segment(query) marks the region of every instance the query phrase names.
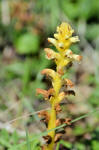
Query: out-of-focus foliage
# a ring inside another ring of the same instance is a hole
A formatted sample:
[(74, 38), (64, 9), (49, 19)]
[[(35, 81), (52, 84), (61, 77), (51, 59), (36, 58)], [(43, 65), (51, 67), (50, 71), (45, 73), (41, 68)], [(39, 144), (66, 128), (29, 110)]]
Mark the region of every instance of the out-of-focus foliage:
[(39, 37), (36, 35), (32, 33), (33, 34), (29, 33), (26, 33), (22, 35), (18, 38), (18, 41), (16, 38), (15, 44), (16, 42), (15, 46), (16, 44), (16, 49), (19, 54), (23, 54), (36, 53), (39, 49)]
[[(48, 46), (47, 37), (52, 36), (55, 30), (56, 26), (60, 24), (63, 21), (67, 21), (75, 28), (77, 33), (80, 37), (80, 43), (71, 47), (74, 52), (78, 54), (83, 55), (83, 60), (80, 65), (75, 64), (75, 68), (73, 69), (71, 68), (68, 73), (63, 76), (63, 79), (67, 77), (74, 81), (76, 88), (76, 92), (77, 94), (75, 98), (70, 97), (66, 102), (66, 107), (62, 107), (64, 111), (64, 116), (68, 117), (75, 118), (92, 110), (99, 108), (99, 0), (31, 0), (0, 0), (0, 150), (8, 149), (12, 145), (14, 150), (14, 146), (25, 141), (28, 141), (26, 137), (21, 136), (19, 131), (25, 131), (24, 126), (26, 126), (29, 130), (29, 139), (34, 136), (35, 133), (42, 131), (45, 127), (39, 122), (36, 114), (32, 116), (17, 120), (10, 124), (9, 130), (5, 130), (2, 128), (7, 128), (6, 122), (29, 113), (33, 113), (37, 110), (43, 109), (49, 106), (42, 102), (42, 98), (35, 95), (35, 90), (37, 87), (47, 89), (52, 84), (46, 78), (41, 76), (40, 71), (45, 68), (50, 67), (54, 68), (54, 63), (52, 64), (47, 60), (45, 59), (45, 55), (43, 49)], [(99, 113), (82, 120), (81, 120), (74, 124), (71, 128), (67, 127), (66, 135), (64, 135), (64, 141), (60, 141), (60, 148), (62, 149), (93, 150), (99, 150), (99, 127), (98, 129), (99, 121)], [(39, 139), (37, 139), (31, 143), (31, 149), (39, 150), (40, 148)], [(19, 149), (29, 149), (26, 145)], [(12, 128), (16, 129), (16, 132), (12, 132)]]

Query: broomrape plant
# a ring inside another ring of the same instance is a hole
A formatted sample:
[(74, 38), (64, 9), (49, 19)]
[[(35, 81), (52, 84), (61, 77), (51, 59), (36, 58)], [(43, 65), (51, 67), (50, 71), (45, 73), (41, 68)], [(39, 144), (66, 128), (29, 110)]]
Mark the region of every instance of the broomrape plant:
[[(54, 128), (65, 123), (69, 125), (70, 125), (71, 119), (67, 118), (62, 118), (58, 119), (58, 114), (59, 112), (60, 114), (61, 110), (60, 102), (70, 94), (75, 95), (75, 92), (72, 90), (68, 90), (68, 87), (72, 88), (73, 86), (73, 85), (72, 81), (66, 78), (63, 79), (62, 76), (63, 76), (65, 72), (65, 68), (68, 64), (73, 62), (74, 61), (80, 61), (82, 58), (83, 57), (75, 54), (74, 54), (70, 48), (71, 44), (78, 42), (79, 40), (78, 36), (73, 36), (71, 35), (75, 32), (74, 31), (68, 23), (63, 22), (60, 26), (57, 27), (57, 33), (54, 34), (54, 38), (48, 38), (48, 41), (55, 46), (58, 52), (56, 52), (49, 48), (45, 48), (44, 50), (46, 54), (46, 58), (50, 60), (53, 59), (56, 65), (56, 70), (49, 69), (45, 69), (41, 71), (41, 74), (44, 75), (48, 76), (51, 78), (52, 86), (53, 87), (48, 90), (45, 90), (38, 88), (36, 91), (37, 94), (42, 94), (44, 98), (44, 99), (49, 101), (51, 105), (51, 107), (50, 111), (42, 111), (38, 114), (42, 119), (45, 124), (46, 124), (47, 130)], [(64, 132), (62, 131), (52, 131), (48, 133), (48, 135), (43, 137), (45, 140), (45, 144), (42, 148), (42, 150), (53, 150), (54, 148), (55, 143), (61, 138), (62, 134), (64, 134), (65, 130), (65, 126), (64, 128)], [(64, 86), (66, 88), (61, 88)]]

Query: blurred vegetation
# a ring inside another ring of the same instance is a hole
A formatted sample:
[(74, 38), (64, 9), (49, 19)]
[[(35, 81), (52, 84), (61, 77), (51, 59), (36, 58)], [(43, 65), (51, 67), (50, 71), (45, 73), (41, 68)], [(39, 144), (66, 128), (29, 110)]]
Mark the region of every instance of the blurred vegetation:
[[(56, 26), (60, 24), (62, 21), (66, 21), (70, 23), (76, 31), (76, 34), (80, 36), (80, 40), (79, 44), (72, 46), (71, 48), (75, 53), (79, 53), (83, 56), (83, 60), (80, 65), (75, 64), (75, 67), (70, 69), (64, 77), (67, 77), (74, 81), (75, 85), (75, 89), (77, 94), (74, 98), (70, 97), (69, 99), (65, 101), (66, 105), (67, 106), (63, 107), (64, 113), (61, 115), (69, 116), (73, 119), (90, 111), (99, 108), (99, 0), (37, 0), (0, 0), (0, 150), (14, 150), (16, 145), (27, 141), (27, 145), (21, 146), (20, 150), (40, 150), (40, 146), (41, 140), (37, 139), (31, 142), (31, 145), (28, 141), (28, 137), (30, 139), (34, 137), (36, 133), (44, 131), (45, 127), (40, 123), (37, 115), (31, 115), (25, 118), (22, 118), (7, 124), (9, 121), (26, 114), (33, 113), (38, 110), (44, 109), (50, 107), (43, 101), (42, 97), (36, 97), (35, 92), (36, 87), (45, 89), (52, 85), (47, 79), (40, 75), (40, 71), (44, 68), (51, 67), (53, 68), (55, 66), (51, 62), (45, 59), (45, 55), (43, 51), (44, 47), (51, 47), (51, 45), (48, 45), (47, 38), (52, 36), (56, 29)], [(66, 131), (67, 135), (64, 135), (63, 140), (59, 142), (59, 146), (56, 147), (56, 149), (73, 150), (99, 150), (99, 113), (96, 114), (87, 118), (78, 121), (74, 123), (71, 127), (67, 127)], [(25, 131), (26, 127), (28, 130), (28, 135)]]

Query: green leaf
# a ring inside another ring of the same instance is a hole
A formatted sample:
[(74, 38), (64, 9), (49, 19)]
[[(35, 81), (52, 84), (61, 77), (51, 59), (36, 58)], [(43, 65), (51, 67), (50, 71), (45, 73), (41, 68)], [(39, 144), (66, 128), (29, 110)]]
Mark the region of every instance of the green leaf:
[(76, 126), (74, 130), (73, 131), (76, 136), (81, 135), (85, 132), (85, 129), (84, 128), (80, 126)]
[(13, 145), (18, 143), (19, 137), (19, 136), (15, 130), (11, 136), (10, 141), (10, 143), (13, 143)]
[(1, 139), (5, 139), (7, 142), (9, 140), (10, 136), (6, 130), (4, 128), (2, 131), (1, 129), (0, 135)]
[(71, 46), (71, 49), (73, 53), (80, 54), (80, 49), (78, 45), (79, 44), (75, 44)]
[(60, 150), (59, 149), (61, 143), (64, 147), (71, 149), (72, 148), (72, 144), (71, 143), (66, 141), (60, 140), (60, 143), (59, 141), (56, 147), (56, 150)]
[(17, 39), (15, 43), (16, 49), (16, 51), (20, 54), (25, 54), (36, 53), (39, 49), (39, 36), (33, 33), (27, 32), (29, 33), (26, 33), (22, 35)]
[(85, 150), (85, 148), (84, 144), (80, 143), (76, 143), (75, 145), (77, 149), (78, 150)]
[(92, 150), (99, 150), (99, 141), (94, 140), (93, 142), (92, 140)]
[(99, 35), (99, 25), (98, 24), (95, 24), (87, 26), (86, 35), (87, 38), (92, 40), (98, 37)]
[(29, 141), (28, 132), (26, 128), (26, 136), (27, 146), (27, 150), (31, 150), (31, 146)]
[(67, 16), (71, 19), (76, 19), (74, 18), (78, 17), (79, 13), (78, 12), (78, 8), (79, 8), (76, 3), (72, 3), (72, 2), (68, 0), (66, 1), (67, 0), (63, 0), (61, 1), (62, 9), (66, 15)]
[(91, 104), (94, 106), (98, 106), (99, 104), (99, 87), (97, 86), (93, 91), (92, 93), (88, 99), (88, 100), (90, 103)]
[(40, 145), (40, 141), (38, 140), (34, 140), (32, 146), (32, 150), (41, 150)]
[(13, 62), (13, 63), (8, 65), (5, 69), (8, 71), (18, 75), (20, 75), (24, 74), (25, 70), (24, 72), (24, 63), (22, 62)]
[(78, 4), (80, 5), (78, 5), (79, 7), (79, 17), (86, 19), (88, 19), (92, 14), (93, 16), (93, 5), (94, 1), (92, 0), (80, 0)]

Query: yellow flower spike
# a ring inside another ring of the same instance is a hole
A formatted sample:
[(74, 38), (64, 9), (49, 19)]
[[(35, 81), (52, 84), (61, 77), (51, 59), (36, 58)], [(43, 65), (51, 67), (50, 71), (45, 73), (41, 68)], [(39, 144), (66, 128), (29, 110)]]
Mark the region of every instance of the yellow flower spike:
[[(47, 130), (49, 130), (56, 127), (56, 124), (57, 112), (60, 113), (61, 109), (59, 104), (64, 98), (70, 95), (74, 95), (75, 97), (75, 92), (72, 90), (67, 90), (68, 85), (71, 89), (74, 85), (71, 80), (67, 79), (62, 79), (62, 75), (64, 74), (65, 65), (66, 67), (70, 62), (75, 61), (73, 60), (80, 61), (82, 58), (83, 57), (75, 54), (70, 50), (71, 43), (72, 44), (79, 41), (79, 40), (78, 36), (71, 37), (73, 36), (71, 35), (75, 32), (74, 31), (68, 23), (63, 22), (60, 26), (57, 27), (57, 33), (54, 34), (54, 38), (48, 38), (48, 41), (55, 46), (58, 52), (56, 52), (49, 48), (44, 49), (47, 59), (52, 59), (55, 61), (56, 65), (56, 71), (55, 71), (51, 69), (44, 69), (41, 73), (41, 74), (49, 76), (53, 79), (51, 80), (53, 88), (46, 91), (47, 90), (43, 90), (39, 89), (37, 91), (38, 94), (43, 94), (44, 98), (48, 100), (50, 100), (49, 101), (51, 105), (51, 109), (49, 113), (49, 116), (47, 120), (48, 121), (44, 120), (44, 121), (48, 123)], [(44, 150), (52, 150), (54, 149), (54, 145), (57, 140), (56, 139), (56, 135), (55, 131), (52, 131), (48, 133), (48, 134), (45, 138), (46, 142), (47, 142), (43, 147)], [(62, 86), (65, 86), (66, 88), (62, 88)]]
[(72, 35), (74, 31), (68, 23), (63, 22), (60, 26), (57, 27), (57, 32), (58, 33), (54, 34), (55, 39), (53, 38), (48, 38), (48, 41), (54, 45), (57, 49), (59, 51), (63, 51), (69, 48), (71, 44), (79, 41), (79, 40), (78, 36), (76, 36), (72, 37)]
[(63, 51), (64, 49), (68, 49), (72, 42), (72, 40), (70, 40), (71, 37), (74, 31), (68, 23), (64, 23), (64, 22), (59, 26), (57, 28), (57, 32), (59, 33), (54, 34), (54, 37), (58, 40), (54, 42), (56, 43), (54, 44), (58, 50), (59, 51)]
[(57, 31), (61, 39), (65, 37), (66, 36), (68, 36), (68, 38), (71, 37), (74, 31), (68, 23), (63, 22), (60, 26), (57, 27)]

